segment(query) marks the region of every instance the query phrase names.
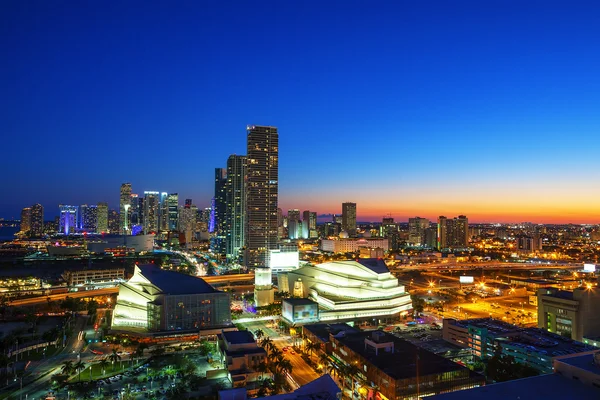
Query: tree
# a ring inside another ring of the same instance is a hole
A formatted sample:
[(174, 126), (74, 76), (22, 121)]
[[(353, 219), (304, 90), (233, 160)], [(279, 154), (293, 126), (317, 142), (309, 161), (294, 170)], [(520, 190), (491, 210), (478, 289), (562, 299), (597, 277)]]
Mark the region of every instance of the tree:
[(425, 301), (420, 297), (415, 294), (411, 294), (411, 298), (414, 312), (419, 313), (423, 312), (425, 303)]
[(500, 345), (496, 345), (493, 356), (488, 361), (486, 369), (486, 377), (497, 382), (502, 382), (527, 377), (539, 375), (538, 371), (529, 365), (516, 362), (513, 356), (502, 354), (502, 349)]
[(73, 367), (78, 373), (78, 381), (80, 382), (81, 375), (81, 371), (84, 370), (86, 365), (80, 360), (75, 364), (74, 363)]
[(62, 363), (61, 372), (65, 375), (71, 375), (74, 370), (74, 368), (73, 361), (67, 360)]
[(321, 353), (319, 356), (319, 363), (323, 365), (323, 369), (324, 373), (327, 373), (327, 371), (329, 368), (330, 360), (328, 354), (324, 353)]
[(254, 332), (254, 334), (257, 340), (260, 341), (264, 335), (264, 331), (260, 329), (256, 329)]
[(154, 356), (160, 356), (164, 354), (165, 353), (165, 349), (164, 346), (157, 346), (159, 347), (155, 347), (150, 353)]
[(102, 371), (103, 376), (105, 373), (106, 367), (111, 363), (105, 358), (104, 358), (97, 364), (99, 364)]
[(261, 380), (264, 379), (264, 373), (268, 372), (268, 366), (266, 362), (262, 362), (257, 365), (256, 370), (261, 373)]
[(272, 340), (267, 336), (265, 336), (260, 342), (260, 346), (262, 347), (269, 352), (269, 348), (272, 343)]
[(115, 367), (115, 363), (121, 360), (121, 355), (118, 354), (116, 348), (114, 348), (113, 347), (112, 352), (108, 357), (108, 358), (111, 362), (113, 366), (112, 370), (114, 371)]

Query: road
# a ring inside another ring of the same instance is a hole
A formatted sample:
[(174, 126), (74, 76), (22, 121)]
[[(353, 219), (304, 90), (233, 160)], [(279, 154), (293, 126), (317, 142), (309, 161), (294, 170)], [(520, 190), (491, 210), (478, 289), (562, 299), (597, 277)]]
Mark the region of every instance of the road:
[(15, 399), (20, 397), (27, 398), (30, 393), (46, 392), (50, 386), (50, 381), (53, 375), (59, 372), (64, 361), (71, 360), (75, 363), (79, 356), (84, 363), (97, 357), (90, 353), (85, 353), (79, 354), (84, 345), (84, 342), (81, 333), (84, 329), (87, 320), (87, 316), (80, 316), (73, 321), (73, 334), (65, 344), (64, 348), (58, 354), (43, 360), (31, 363), (27, 370), (29, 374), (24, 378), (22, 383), (23, 389), (19, 389), (20, 382), (17, 382), (1, 391), (2, 395), (11, 392), (10, 397)]
[[(289, 350), (284, 353), (285, 357), (289, 359), (293, 367), (291, 376), (294, 382), (299, 385), (303, 385), (312, 381), (319, 377), (321, 375), (317, 373), (304, 361), (299, 353), (293, 354)], [(286, 335), (281, 335), (270, 323), (270, 317), (268, 320), (256, 321), (244, 323), (244, 326), (253, 332), (260, 328), (265, 334), (265, 335), (271, 338), (276, 347), (283, 351), (283, 347), (289, 347), (293, 346), (293, 337)], [(296, 343), (300, 343), (297, 339)], [(316, 359), (315, 355), (312, 359)]]

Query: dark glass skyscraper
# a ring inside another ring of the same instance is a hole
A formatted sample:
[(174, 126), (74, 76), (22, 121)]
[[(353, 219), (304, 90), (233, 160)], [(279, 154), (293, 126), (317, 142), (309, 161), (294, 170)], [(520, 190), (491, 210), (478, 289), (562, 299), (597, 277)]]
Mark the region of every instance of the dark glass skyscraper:
[(245, 205), (246, 207), (245, 194), (246, 160), (246, 156), (231, 155), (228, 159), (227, 163), (226, 210), (226, 254), (229, 259), (237, 259), (239, 255), (239, 251), (245, 245), (245, 231), (244, 227), (245, 219)]
[(221, 256), (226, 256), (226, 215), (227, 205), (226, 198), (227, 176), (227, 169), (223, 168), (215, 168), (215, 175), (214, 198), (214, 226), (213, 237), (211, 237), (211, 250), (215, 253)]
[(347, 202), (342, 204), (342, 229), (346, 231), (348, 235), (352, 237), (356, 236), (357, 227), (356, 216), (356, 203)]
[(277, 236), (278, 182), (278, 133), (276, 127), (262, 126), (247, 126), (247, 173), (246, 196), (247, 201), (246, 210), (246, 254), (245, 261), (247, 266), (254, 267), (263, 267), (268, 265), (268, 250), (277, 248)]

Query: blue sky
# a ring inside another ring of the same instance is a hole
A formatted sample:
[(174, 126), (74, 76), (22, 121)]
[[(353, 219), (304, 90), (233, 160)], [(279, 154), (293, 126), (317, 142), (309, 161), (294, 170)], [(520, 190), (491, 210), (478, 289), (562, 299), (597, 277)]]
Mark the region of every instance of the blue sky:
[(269, 2), (82, 2), (9, 1), (1, 3), (0, 26), (1, 73), (0, 120), (4, 196), (0, 196), (0, 217), (15, 217), (21, 208), (39, 201), (53, 215), (59, 203), (79, 204), (106, 201), (116, 206), (120, 183), (129, 181), (137, 193), (149, 190), (177, 192), (204, 208), (212, 195), (214, 168), (224, 166), (229, 154), (245, 154), (245, 127), (249, 124), (275, 125), (280, 131), (280, 201), (282, 208), (312, 209), (320, 213), (340, 212), (342, 201), (357, 201), (359, 218), (375, 220), (388, 213), (398, 218), (465, 213), (480, 221), (560, 220), (600, 222), (593, 200), (600, 193), (596, 160), (600, 144), (600, 7), (596, 2), (509, 1)]

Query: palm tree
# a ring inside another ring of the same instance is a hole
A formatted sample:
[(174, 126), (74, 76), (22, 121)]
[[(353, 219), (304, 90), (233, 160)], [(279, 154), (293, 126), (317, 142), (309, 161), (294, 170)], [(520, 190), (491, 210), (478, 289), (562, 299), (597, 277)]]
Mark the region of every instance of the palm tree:
[(261, 373), (261, 380), (265, 379), (264, 378), (264, 373), (267, 372), (268, 372), (268, 366), (266, 362), (262, 362), (257, 365), (256, 370)]
[(293, 367), (289, 359), (285, 358), (279, 363), (280, 372), (283, 373), (285, 372), (291, 375)]
[(104, 358), (97, 364), (99, 364), (102, 370), (102, 373), (104, 376), (106, 367), (110, 364), (108, 360), (105, 358)]
[(256, 339), (260, 341), (263, 336), (264, 338), (264, 331), (260, 329), (258, 329), (254, 331), (254, 336), (255, 334)]
[(139, 343), (137, 347), (136, 352), (137, 353), (142, 357), (144, 356), (144, 350), (148, 349), (148, 345), (147, 344), (142, 342), (143, 343)]
[(115, 363), (121, 360), (121, 356), (118, 354), (117, 353), (117, 349), (115, 348), (112, 349), (112, 354), (109, 355), (108, 358), (112, 363), (113, 367), (112, 369), (114, 372), (115, 364)]
[(261, 347), (266, 348), (264, 349), (268, 351), (268, 349), (269, 345), (272, 344), (272, 340), (267, 336), (264, 336), (260, 342)]
[(324, 353), (321, 353), (319, 356), (319, 363), (323, 365), (323, 369), (324, 373), (327, 373), (330, 361), (328, 354)]
[(74, 370), (74, 368), (73, 361), (67, 360), (62, 363), (62, 367), (61, 370), (62, 374), (66, 375), (70, 375)]
[(73, 367), (78, 373), (78, 381), (80, 382), (81, 375), (81, 371), (84, 370), (86, 365), (80, 359)]

